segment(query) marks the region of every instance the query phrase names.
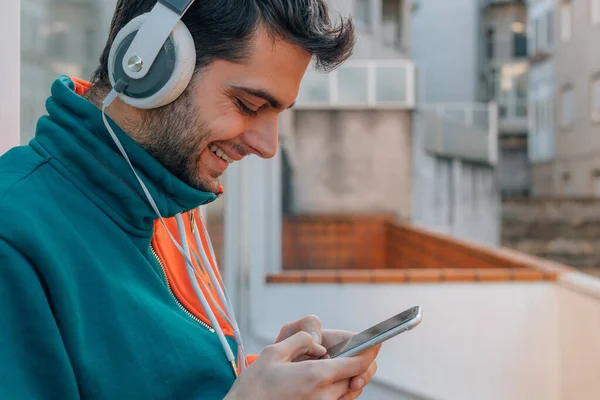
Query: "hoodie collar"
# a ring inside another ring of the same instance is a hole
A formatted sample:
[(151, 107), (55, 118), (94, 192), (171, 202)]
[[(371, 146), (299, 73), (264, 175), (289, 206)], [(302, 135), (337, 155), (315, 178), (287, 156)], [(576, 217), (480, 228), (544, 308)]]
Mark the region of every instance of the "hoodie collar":
[[(151, 236), (154, 221), (157, 217), (147, 200), (138, 181), (111, 138), (104, 124), (100, 110), (81, 96), (87, 83), (61, 75), (51, 86), (51, 96), (46, 103), (48, 114), (39, 120), (35, 137), (30, 144), (67, 178), (123, 228), (133, 234), (140, 236)], [(125, 149), (133, 165), (154, 199), (162, 216), (171, 217), (214, 201), (221, 192), (215, 194), (194, 189), (177, 178), (133, 140), (107, 116), (108, 121)]]

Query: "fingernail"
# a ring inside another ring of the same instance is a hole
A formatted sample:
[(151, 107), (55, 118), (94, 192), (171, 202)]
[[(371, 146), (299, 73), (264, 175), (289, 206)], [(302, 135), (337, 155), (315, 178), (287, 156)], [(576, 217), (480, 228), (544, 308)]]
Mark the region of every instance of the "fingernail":
[(365, 380), (363, 378), (359, 378), (357, 381), (358, 390), (362, 389), (363, 388), (365, 384)]
[(320, 337), (317, 332), (313, 331), (310, 332), (310, 333), (314, 341), (320, 344)]

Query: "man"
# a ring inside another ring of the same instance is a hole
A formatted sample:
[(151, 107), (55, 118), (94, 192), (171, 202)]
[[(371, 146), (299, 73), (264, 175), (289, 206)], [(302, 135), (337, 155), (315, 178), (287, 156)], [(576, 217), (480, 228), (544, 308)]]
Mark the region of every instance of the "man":
[[(0, 399), (261, 399), (356, 399), (375, 372), (378, 347), (348, 359), (325, 359), (325, 348), (350, 336), (347, 332), (321, 330), (319, 319), (311, 316), (284, 326), (275, 344), (269, 346), (245, 369), (242, 365), (231, 321), (215, 311), (222, 303), (209, 272), (216, 271), (215, 260), (198, 259), (197, 254), (211, 253), (202, 220), (195, 209), (216, 199), (221, 192), (219, 178), (229, 164), (251, 154), (268, 159), (277, 152), (277, 114), (293, 104), (303, 75), (312, 57), (325, 69), (335, 68), (351, 54), (354, 31), (349, 20), (339, 26), (331, 26), (325, 0), (237, 0), (197, 1), (182, 18), (193, 37), (197, 54), (196, 70), (187, 89), (175, 102), (154, 110), (139, 110), (118, 99), (106, 110), (111, 126), (167, 223), (162, 227), (131, 169), (109, 135), (99, 107), (111, 88), (107, 66), (112, 39), (125, 24), (155, 6), (155, 0), (118, 0), (109, 38), (92, 83), (62, 76), (53, 83), (47, 105), (48, 115), (39, 120), (35, 138), (26, 146), (13, 149), (0, 158), (0, 369)], [(213, 326), (186, 273), (184, 258), (169, 238), (169, 232), (177, 237), (178, 224), (174, 216), (186, 215), (179, 241), (189, 241), (197, 279), (212, 298), (218, 327)], [(214, 332), (221, 331), (238, 359), (231, 367)]]

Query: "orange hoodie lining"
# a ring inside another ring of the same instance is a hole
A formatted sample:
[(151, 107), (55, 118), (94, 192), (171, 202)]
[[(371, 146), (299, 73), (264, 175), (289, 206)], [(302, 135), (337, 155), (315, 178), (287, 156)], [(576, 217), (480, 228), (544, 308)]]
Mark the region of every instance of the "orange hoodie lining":
[(81, 79), (73, 77), (69, 77), (74, 84), (74, 89), (75, 93), (81, 96), (87, 92), (92, 86), (92, 84), (91, 83)]
[[(180, 252), (173, 244), (168, 234), (160, 222), (155, 221), (155, 233), (152, 239), (152, 244), (165, 269), (168, 281), (174, 294), (184, 307), (204, 323), (210, 326), (212, 325), (199, 300), (189, 279), (184, 259)], [(206, 285), (210, 287), (210, 292), (223, 311), (226, 309), (221, 302), (206, 270), (200, 268), (194, 255), (194, 250), (201, 261), (188, 218), (184, 217), (188, 244), (192, 254), (192, 260), (198, 274)], [(205, 287), (200, 283), (200, 288), (207, 299), (225, 335), (233, 337), (233, 329), (221, 315), (212, 302)], [(164, 219), (169, 230), (181, 246), (176, 221), (173, 217)], [(212, 267), (215, 264), (211, 257), (202, 228), (198, 226), (204, 250)]]

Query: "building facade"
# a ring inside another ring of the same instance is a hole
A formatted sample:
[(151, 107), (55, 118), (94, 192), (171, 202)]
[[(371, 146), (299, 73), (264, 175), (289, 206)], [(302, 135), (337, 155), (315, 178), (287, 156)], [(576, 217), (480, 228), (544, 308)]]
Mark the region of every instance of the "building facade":
[(555, 70), (556, 132), (555, 158), (547, 167), (552, 171), (554, 194), (564, 196), (600, 196), (600, 128), (600, 52), (598, 48), (600, 37), (600, 0), (572, 1), (557, 0), (555, 21), (558, 28), (558, 36), (555, 48), (554, 60)]
[(481, 4), (481, 18), (479, 34), (480, 42), (480, 61), (479, 94), (481, 100), (497, 102), (499, 109), (499, 183), (504, 197), (529, 195), (529, 175), (527, 141), (528, 143), (528, 109), (527, 105), (528, 91), (528, 73), (529, 67), (527, 45), (527, 9), (523, 0), (484, 0)]

